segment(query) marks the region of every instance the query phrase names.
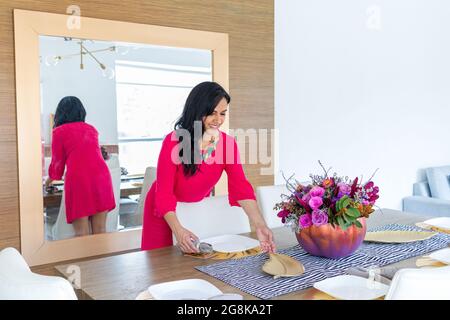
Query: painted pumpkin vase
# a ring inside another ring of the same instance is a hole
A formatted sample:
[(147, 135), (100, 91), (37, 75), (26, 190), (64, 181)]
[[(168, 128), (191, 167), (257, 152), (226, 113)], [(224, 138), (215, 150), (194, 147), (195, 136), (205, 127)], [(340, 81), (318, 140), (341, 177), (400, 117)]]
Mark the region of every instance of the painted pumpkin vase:
[(345, 231), (337, 225), (326, 224), (318, 226), (313, 225), (296, 232), (296, 236), (299, 243), (304, 250), (309, 253), (316, 256), (320, 256), (333, 259), (337, 259), (346, 257), (352, 254), (359, 248), (363, 241), (366, 233), (366, 222), (365, 218), (358, 218), (359, 221), (362, 226), (361, 228), (354, 225), (348, 227)]

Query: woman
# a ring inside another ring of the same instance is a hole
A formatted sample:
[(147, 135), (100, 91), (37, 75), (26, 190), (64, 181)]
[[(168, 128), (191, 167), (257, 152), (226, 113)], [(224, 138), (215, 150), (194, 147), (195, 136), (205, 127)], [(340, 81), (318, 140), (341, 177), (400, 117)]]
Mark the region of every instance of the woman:
[(63, 98), (58, 104), (54, 119), (54, 127), (52, 135), (52, 157), (49, 169), (49, 177), (46, 182), (47, 188), (55, 180), (61, 180), (67, 165), (64, 182), (66, 217), (67, 223), (72, 224), (75, 230), (76, 236), (81, 236), (89, 234), (91, 229), (93, 234), (106, 232), (106, 221), (107, 213), (116, 207), (110, 172), (100, 150), (98, 139), (98, 133), (96, 129), (85, 122), (86, 112), (80, 100), (76, 97), (69, 96)]
[(145, 204), (142, 243), (142, 250), (148, 250), (172, 245), (172, 231), (182, 251), (188, 253), (199, 252), (192, 242), (199, 238), (192, 232), (181, 225), (175, 213), (177, 202), (197, 202), (210, 195), (211, 191), (222, 175), (223, 170), (227, 172), (228, 180), (229, 203), (233, 206), (241, 206), (255, 227), (257, 236), (264, 251), (273, 252), (275, 248), (272, 233), (266, 224), (259, 211), (255, 198), (254, 190), (246, 178), (239, 160), (239, 154), (235, 140), (223, 132), (219, 131), (220, 126), (224, 123), (230, 98), (228, 94), (219, 84), (212, 82), (203, 82), (192, 89), (186, 101), (182, 115), (175, 125), (175, 130), (164, 139), (158, 160), (157, 173), (157, 178), (147, 194)]

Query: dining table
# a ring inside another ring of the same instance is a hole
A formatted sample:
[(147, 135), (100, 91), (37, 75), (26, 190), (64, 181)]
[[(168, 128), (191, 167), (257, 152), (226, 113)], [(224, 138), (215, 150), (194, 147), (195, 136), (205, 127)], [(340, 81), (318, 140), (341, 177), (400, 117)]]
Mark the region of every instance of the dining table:
[[(171, 246), (153, 250), (132, 252), (101, 258), (95, 258), (77, 263), (61, 264), (55, 267), (58, 273), (67, 278), (71, 276), (70, 272), (75, 264), (79, 269), (80, 279), (78, 293), (83, 299), (106, 300), (134, 300), (146, 293), (149, 286), (160, 283), (186, 279), (202, 279), (209, 282), (225, 293), (234, 293), (242, 295), (245, 300), (257, 300), (258, 298), (229, 285), (224, 282), (199, 271), (195, 267), (217, 263), (217, 260), (199, 258), (183, 254), (177, 246)], [(367, 222), (368, 229), (390, 224), (412, 225), (430, 218), (429, 216), (403, 212), (398, 210), (388, 209), (380, 209), (372, 213)], [(334, 298), (312, 287), (275, 297), (274, 300), (330, 300)], [(276, 245), (278, 250), (291, 247), (298, 243), (294, 233), (287, 227), (272, 228)], [(393, 263), (385, 267), (396, 271), (402, 268), (417, 268), (416, 263), (420, 256)], [(255, 239), (257, 235), (253, 232), (242, 234)]]
[[(140, 195), (142, 190), (143, 181), (143, 177), (139, 177), (131, 179), (125, 177), (121, 179), (120, 190), (120, 198), (127, 198), (132, 195)], [(57, 191), (52, 193), (46, 192), (44, 189), (43, 194), (43, 206), (46, 208), (55, 207), (59, 207), (61, 202), (63, 190), (63, 184), (59, 183), (61, 184), (56, 185)]]

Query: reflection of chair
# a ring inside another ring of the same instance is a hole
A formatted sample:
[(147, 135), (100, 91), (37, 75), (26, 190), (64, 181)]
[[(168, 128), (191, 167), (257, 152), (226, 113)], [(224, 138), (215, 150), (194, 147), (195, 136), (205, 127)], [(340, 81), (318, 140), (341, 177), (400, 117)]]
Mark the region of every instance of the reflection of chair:
[(396, 272), (391, 284), (388, 292), (385, 298), (387, 300), (446, 300), (450, 299), (450, 266), (430, 269), (402, 269)]
[(191, 203), (179, 202), (177, 205), (176, 214), (182, 226), (196, 234), (200, 239), (215, 236), (230, 234), (237, 234), (251, 231), (249, 220), (242, 207), (230, 206), (227, 196), (216, 196), (206, 198), (199, 202)]
[(288, 195), (289, 193), (285, 185), (274, 185), (270, 186), (261, 186), (256, 189), (257, 200), (262, 212), (262, 214), (269, 228), (281, 227), (283, 224), (281, 220), (277, 215), (277, 210), (274, 210), (275, 203), (282, 201), (281, 194), (285, 194)]
[(450, 166), (445, 166), (441, 167), (432, 167), (425, 170), (426, 172), (427, 180), (414, 183), (413, 188), (413, 196), (405, 197), (403, 200), (403, 211), (433, 216), (450, 216)]
[(120, 164), (118, 154), (110, 154), (109, 157), (108, 161), (107, 159), (106, 162), (107, 164), (110, 169), (113, 168), (120, 168)]
[[(109, 168), (110, 170), (113, 185), (114, 195), (116, 202), (116, 208), (107, 214), (106, 225), (106, 232), (114, 232), (118, 230), (119, 224), (118, 217), (119, 211), (120, 189), (120, 167), (115, 167), (113, 168)], [(65, 196), (63, 191), (60, 207), (59, 213), (56, 221), (52, 228), (52, 240), (58, 240), (75, 237), (75, 231), (72, 225), (66, 222), (65, 201)]]
[(120, 165), (119, 167), (111, 168), (110, 169), (116, 205), (115, 209), (114, 209), (107, 214), (106, 225), (106, 232), (113, 232), (118, 231), (119, 227), (119, 221), (120, 199), (120, 194), (121, 174)]
[(38, 300), (42, 299), (49, 300), (77, 300), (74, 290), (69, 281), (60, 277), (40, 275), (32, 272), (26, 262), (18, 251), (13, 248), (6, 248), (0, 252), (0, 300)]
[(141, 193), (138, 200), (136, 201), (129, 199), (120, 199), (120, 217), (121, 225), (126, 226), (138, 226), (142, 225), (142, 220), (145, 201), (146, 196), (152, 184), (156, 178), (156, 167), (147, 167), (145, 172), (144, 177)]
[(45, 157), (44, 160), (44, 176), (48, 176), (48, 171), (51, 161), (51, 157)]

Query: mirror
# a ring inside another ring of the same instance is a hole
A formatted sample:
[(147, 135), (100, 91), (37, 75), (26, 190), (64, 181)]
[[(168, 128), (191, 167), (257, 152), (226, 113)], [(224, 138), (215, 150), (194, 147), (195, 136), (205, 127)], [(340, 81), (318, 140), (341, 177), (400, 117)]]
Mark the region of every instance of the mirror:
[[(165, 135), (173, 130), (174, 123), (182, 111), (186, 98), (193, 87), (202, 81), (212, 81), (212, 52), (208, 50), (86, 39), (39, 35), (41, 111), (42, 174), (45, 238), (50, 241), (66, 239), (77, 236), (102, 232), (120, 232), (139, 227), (142, 223), (145, 195), (156, 176), (156, 165), (162, 141)], [(79, 138), (74, 141), (74, 137), (86, 137), (90, 131), (84, 124), (80, 129), (80, 123), (66, 123), (58, 126), (64, 130), (64, 135), (58, 135), (58, 145), (62, 144), (66, 166), (63, 174), (69, 176), (67, 185), (65, 178), (54, 180), (48, 189), (44, 185), (49, 175), (49, 168), (52, 161), (61, 161), (62, 154), (52, 150), (52, 132), (54, 128), (56, 107), (64, 96), (75, 96), (81, 101), (86, 111), (85, 122), (98, 130), (98, 147), (102, 149), (102, 156), (111, 176), (112, 186), (105, 182), (100, 173), (94, 169), (85, 155), (90, 144)], [(113, 187), (116, 208), (106, 213), (105, 219), (89, 210), (103, 199), (92, 200), (92, 194)], [(79, 218), (88, 219), (89, 230), (80, 230)], [(99, 223), (104, 223), (104, 231), (98, 228)], [(97, 201), (90, 206), (89, 201)], [(74, 223), (67, 223), (70, 218)]]
[[(228, 35), (224, 33), (141, 24), (84, 17), (80, 17), (79, 26), (70, 23), (74, 17), (69, 15), (14, 9), (14, 24), (18, 170), (21, 252), (28, 264), (32, 266), (140, 249), (142, 235), (141, 218), (131, 215), (121, 221), (125, 207), (120, 202), (123, 198), (134, 206), (129, 212), (135, 212), (136, 201), (140, 205), (140, 191), (145, 188), (145, 169), (155, 167), (162, 136), (172, 130), (173, 122), (179, 115), (187, 93), (198, 82), (212, 79), (229, 91), (229, 66)], [(119, 171), (114, 193), (114, 201), (119, 200), (117, 216), (108, 212), (107, 216), (117, 228), (110, 232), (74, 237), (73, 226), (64, 222), (62, 226), (72, 228), (70, 236), (53, 238), (52, 229), (58, 218), (65, 222), (64, 215), (59, 215), (65, 181), (62, 175), (55, 185), (60, 199), (51, 209), (46, 200), (43, 185), (51, 158), (51, 140), (52, 117), (61, 98), (68, 95), (77, 96), (82, 102), (87, 112), (86, 122), (95, 127), (98, 133), (98, 146), (102, 145), (112, 158), (107, 161), (107, 172)], [(216, 187), (216, 194), (226, 193), (227, 178), (224, 174)], [(79, 42), (84, 42), (85, 52), (81, 70), (81, 47)], [(228, 124), (226, 120), (222, 129), (227, 132)]]

